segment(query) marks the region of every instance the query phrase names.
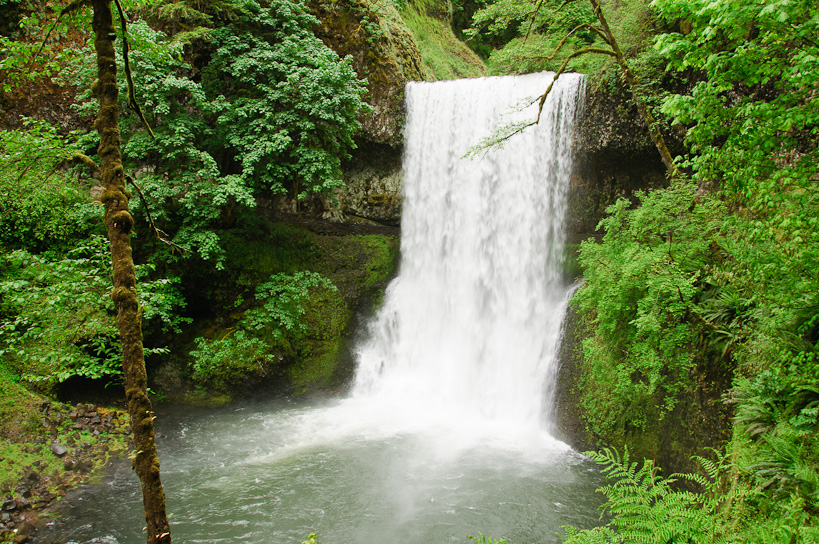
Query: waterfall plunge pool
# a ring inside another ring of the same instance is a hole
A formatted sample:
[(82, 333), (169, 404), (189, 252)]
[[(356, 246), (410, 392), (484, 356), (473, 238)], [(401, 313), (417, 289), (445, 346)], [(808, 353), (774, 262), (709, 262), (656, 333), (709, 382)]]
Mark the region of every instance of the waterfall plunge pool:
[[(170, 413), (160, 418), (160, 456), (174, 541), (189, 543), (297, 544), (315, 531), (325, 544), (380, 542), (410, 544), (462, 542), (479, 532), (517, 544), (557, 543), (562, 524), (585, 528), (597, 525), (600, 477), (595, 465), (548, 434), (560, 332), (568, 291), (562, 267), (567, 188), (571, 177), (573, 124), (582, 102), (583, 78), (564, 73), (545, 102), (539, 125), (474, 161), (463, 158), (471, 146), (509, 121), (530, 121), (537, 116), (537, 97), (551, 84), (553, 73), (408, 84), (400, 276), (389, 286), (383, 304), (357, 349), (357, 375), (349, 398), (328, 401), (271, 402), (192, 414)], [(116, 463), (103, 483), (77, 491), (63, 520), (39, 532), (35, 543), (131, 544), (144, 541), (139, 485), (125, 462)]]
[[(375, 541), (414, 544), (464, 543), (479, 532), (517, 544), (558, 543), (561, 525), (591, 528), (599, 523), (600, 496), (593, 491), (603, 482), (595, 464), (544, 433), (520, 429), (486, 429), (484, 434), (444, 421), (430, 426), (416, 418), (404, 417), (398, 427), (390, 412), (397, 407), (345, 400), (249, 403), (226, 409), (167, 409), (158, 413), (159, 451), (174, 542), (192, 543), (297, 544), (315, 531), (323, 544), (361, 544)], [(33, 544), (135, 544), (145, 542), (140, 487), (127, 459), (113, 462), (101, 483), (83, 486), (69, 495), (57, 512), (62, 516), (37, 532)]]

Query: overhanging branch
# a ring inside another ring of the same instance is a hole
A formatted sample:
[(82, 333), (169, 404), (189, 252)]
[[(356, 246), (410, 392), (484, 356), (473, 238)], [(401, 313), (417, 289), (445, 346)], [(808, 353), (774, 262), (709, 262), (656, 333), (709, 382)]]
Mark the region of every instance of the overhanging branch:
[(123, 46), (123, 60), (124, 68), (128, 89), (128, 98), (129, 106), (135, 111), (143, 126), (151, 136), (151, 138), (155, 138), (151, 128), (147, 122), (136, 99), (133, 80), (129, 62), (129, 46), (127, 38), (127, 31), (126, 20), (120, 0), (115, 0), (119, 16), (121, 26)]
[(174, 249), (178, 250), (183, 253), (189, 252), (189, 250), (167, 239), (168, 234), (157, 227), (153, 221), (147, 201), (140, 187), (136, 184), (134, 179), (130, 176), (126, 175), (126, 179), (137, 191), (139, 195), (146, 212), (147, 218), (151, 227), (154, 231), (155, 235), (158, 240)]
[(540, 98), (538, 108), (538, 113), (536, 121), (533, 124), (539, 123), (543, 107), (547, 98), (559, 76), (565, 71), (569, 61), (573, 58), (586, 54), (601, 54), (616, 57), (615, 53), (610, 50), (599, 48), (589, 47), (574, 52), (566, 57), (559, 70), (555, 72), (554, 78), (546, 90)]

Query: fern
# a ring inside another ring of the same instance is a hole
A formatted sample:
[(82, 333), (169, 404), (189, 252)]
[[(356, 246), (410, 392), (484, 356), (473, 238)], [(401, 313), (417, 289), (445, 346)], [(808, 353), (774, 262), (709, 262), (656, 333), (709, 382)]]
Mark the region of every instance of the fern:
[[(641, 465), (637, 462), (630, 462), (627, 449), (622, 456), (615, 450), (607, 448), (600, 452), (591, 452), (587, 454), (599, 464), (610, 483), (597, 490), (606, 496), (607, 502), (602, 506), (603, 514), (610, 513), (611, 521), (605, 526), (582, 532), (570, 527), (566, 527), (566, 543), (571, 544), (612, 543), (644, 543), (648, 544), (669, 543), (711, 544), (734, 542), (726, 530), (727, 524), (720, 514), (722, 504), (735, 495), (718, 493), (719, 479), (724, 468), (724, 458), (716, 462), (697, 457), (706, 475), (684, 474), (662, 477), (652, 460), (646, 459)], [(675, 489), (673, 484), (683, 478), (697, 483), (705, 490), (701, 493)]]

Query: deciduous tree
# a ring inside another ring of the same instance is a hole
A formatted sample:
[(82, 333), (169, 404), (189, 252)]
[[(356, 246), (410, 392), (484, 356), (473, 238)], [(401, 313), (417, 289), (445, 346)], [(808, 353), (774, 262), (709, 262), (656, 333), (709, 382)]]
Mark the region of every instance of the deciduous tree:
[(98, 77), (93, 90), (99, 102), (99, 111), (95, 124), (100, 137), (98, 153), (102, 163), (100, 169), (104, 191), (100, 199), (105, 206), (104, 221), (109, 236), (113, 269), (113, 291), (111, 296), (115, 303), (121, 344), (126, 396), (135, 445), (134, 468), (140, 480), (147, 527), (147, 544), (170, 544), (171, 538), (166, 512), (164, 490), (161, 483), (153, 423), (154, 415), (148, 395), (141, 324), (141, 310), (137, 298), (135, 269), (132, 254), (130, 236), (134, 222), (128, 207), (130, 195), (126, 187), (126, 177), (122, 166), (117, 78), (117, 68), (114, 42), (116, 37), (110, 0), (92, 0), (94, 43), (97, 59)]

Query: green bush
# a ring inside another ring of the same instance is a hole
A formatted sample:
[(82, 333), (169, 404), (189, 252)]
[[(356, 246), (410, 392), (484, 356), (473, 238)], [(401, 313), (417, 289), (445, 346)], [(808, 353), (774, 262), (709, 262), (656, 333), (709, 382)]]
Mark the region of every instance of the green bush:
[[(267, 374), (270, 365), (275, 363), (291, 343), (300, 339), (308, 332), (305, 306), (311, 297), (322, 297), (323, 291), (336, 292), (336, 287), (327, 279), (317, 273), (303, 271), (292, 274), (273, 274), (268, 281), (257, 286), (254, 297), (259, 303), (245, 312), (243, 318), (223, 336), (209, 341), (202, 337), (196, 339), (196, 349), (191, 351), (193, 376), (197, 380), (210, 381), (218, 387), (224, 387), (251, 374), (263, 376)], [(244, 302), (239, 299), (235, 304), (240, 305)]]
[(74, 149), (68, 140), (58, 135), (56, 128), (48, 123), (26, 119), (25, 129), (0, 131), (0, 246), (41, 251), (58, 247), (66, 248), (71, 241), (88, 235), (93, 227), (101, 225), (101, 211), (92, 207), (87, 190), (66, 174), (67, 165)]
[[(660, 417), (674, 408), (680, 394), (693, 388), (692, 373), (697, 363), (698, 324), (695, 318), (705, 269), (714, 258), (712, 247), (719, 234), (720, 220), (725, 213), (718, 200), (697, 196), (696, 188), (689, 184), (677, 183), (666, 189), (637, 194), (640, 205), (634, 208), (628, 199), (622, 199), (608, 208), (608, 216), (599, 224), (605, 231), (602, 243), (586, 242), (582, 244), (579, 259), (587, 281), (572, 301), (592, 319), (593, 335), (583, 342), (586, 379), (593, 387), (584, 396), (587, 417), (595, 434), (605, 434), (625, 425), (642, 429), (646, 417)], [(654, 405), (656, 397), (662, 401), (658, 412), (646, 413), (646, 407)], [(612, 414), (622, 414), (629, 422), (616, 424)]]
[[(113, 303), (108, 295), (111, 289), (109, 248), (107, 240), (100, 236), (93, 236), (63, 256), (53, 252), (47, 255), (36, 255), (21, 249), (0, 254), (0, 353), (24, 380), (46, 384), (63, 381), (74, 376), (100, 379), (121, 375), (121, 356)], [(162, 279), (154, 282), (140, 282), (140, 289), (146, 294), (140, 297), (145, 317), (158, 322), (157, 326), (172, 330), (182, 321), (176, 314), (182, 299), (173, 287), (173, 280)], [(156, 349), (146, 349), (147, 353), (162, 351)]]

